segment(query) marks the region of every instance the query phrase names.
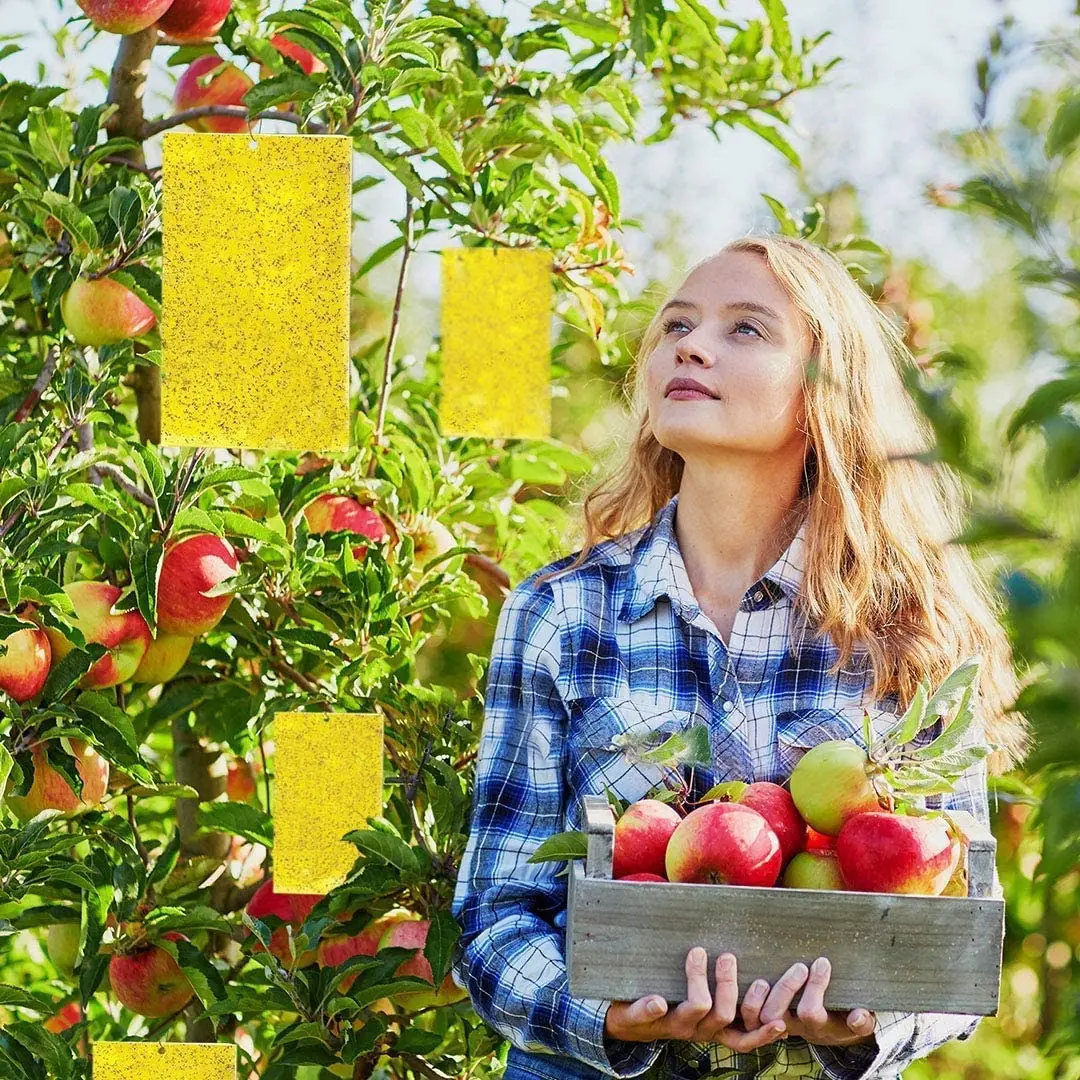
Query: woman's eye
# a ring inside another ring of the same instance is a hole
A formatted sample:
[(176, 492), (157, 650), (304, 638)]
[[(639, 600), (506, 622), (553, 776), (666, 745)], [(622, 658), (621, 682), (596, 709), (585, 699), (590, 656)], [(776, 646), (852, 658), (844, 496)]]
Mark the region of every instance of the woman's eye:
[(744, 321), (742, 321), (736, 324), (735, 329), (736, 331), (744, 327), (751, 329), (759, 336), (761, 336), (760, 332), (754, 324)]
[(666, 335), (675, 325), (681, 325), (685, 327), (686, 325), (684, 321), (680, 319), (670, 319), (663, 326), (663, 331)]

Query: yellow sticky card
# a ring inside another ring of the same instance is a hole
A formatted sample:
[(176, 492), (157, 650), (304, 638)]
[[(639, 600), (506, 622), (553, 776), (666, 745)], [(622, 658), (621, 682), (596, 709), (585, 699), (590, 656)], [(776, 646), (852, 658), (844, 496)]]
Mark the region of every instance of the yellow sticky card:
[(443, 364), (439, 418), (443, 434), (488, 437), (543, 438), (551, 435), (551, 315), (553, 300), (551, 252), (545, 250), (493, 248), (447, 249), (442, 252), (441, 341)]
[(352, 141), (348, 136), (266, 135), (167, 132), (163, 137), (162, 168), (163, 273), (161, 441), (163, 445), (317, 451), (345, 450), (350, 444), (349, 383), (349, 331)]
[(324, 894), (343, 882), (358, 856), (356, 846), (340, 838), (349, 830), (370, 828), (366, 820), (381, 813), (383, 804), (383, 720), (379, 714), (281, 712), (273, 718), (274, 762), (273, 820), (274, 824), (274, 892)]
[(112, 1042), (103, 1041), (93, 1044), (93, 1080), (237, 1080), (237, 1048), (235, 1044)]

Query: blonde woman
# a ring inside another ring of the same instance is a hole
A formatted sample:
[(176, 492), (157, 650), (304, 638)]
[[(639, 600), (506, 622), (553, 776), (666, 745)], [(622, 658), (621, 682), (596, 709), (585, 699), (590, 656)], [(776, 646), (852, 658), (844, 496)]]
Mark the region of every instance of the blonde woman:
[[(713, 762), (686, 777), (695, 798), (721, 779), (784, 782), (803, 752), (824, 739), (862, 740), (863, 706), (883, 725), (905, 708), (921, 679), (936, 685), (963, 657), (980, 656), (978, 737), (998, 747), (989, 765), (998, 770), (1019, 758), (1024, 719), (1011, 711), (1018, 687), (998, 608), (965, 548), (944, 543), (963, 525), (963, 492), (953, 477), (914, 458), (933, 444), (930, 429), (909, 401), (900, 371), (913, 362), (896, 330), (829, 251), (798, 239), (771, 235), (742, 237), (695, 266), (643, 335), (633, 382), (634, 431), (625, 459), (611, 478), (586, 496), (584, 548), (534, 573), (509, 594), (500, 613), (489, 672), (470, 835), (453, 904), (463, 929), (455, 970), (479, 1015), (511, 1041), (506, 1078), (672, 1077), (890, 1077), (948, 1039), (969, 1037), (978, 1017), (824, 1009), (829, 958), (794, 966), (772, 986), (757, 982), (737, 1001), (738, 956), (687, 954), (687, 1000), (673, 1006), (653, 995), (631, 1003), (571, 997), (565, 963), (566, 881), (561, 864), (526, 862), (546, 836), (580, 826), (580, 796), (612, 789), (625, 800), (639, 800), (661, 777), (655, 766), (628, 763), (613, 741), (626, 732), (660, 739), (697, 721), (708, 724)], [(988, 818), (984, 760), (939, 804)], [(715, 994), (706, 978), (715, 964)]]

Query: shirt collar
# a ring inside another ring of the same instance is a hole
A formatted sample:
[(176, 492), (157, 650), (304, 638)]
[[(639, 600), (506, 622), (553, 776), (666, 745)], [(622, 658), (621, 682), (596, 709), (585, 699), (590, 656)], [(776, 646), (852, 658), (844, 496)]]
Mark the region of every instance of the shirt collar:
[[(659, 598), (666, 595), (678, 611), (688, 617), (699, 608), (690, 583), (674, 529), (676, 507), (679, 496), (677, 492), (657, 513), (632, 550), (628, 569), (629, 585), (619, 617), (627, 621), (635, 621), (650, 610)], [(771, 601), (785, 594), (793, 599), (800, 585), (804, 572), (807, 522), (805, 517), (788, 547), (777, 560), (762, 576), (760, 583), (769, 593)]]

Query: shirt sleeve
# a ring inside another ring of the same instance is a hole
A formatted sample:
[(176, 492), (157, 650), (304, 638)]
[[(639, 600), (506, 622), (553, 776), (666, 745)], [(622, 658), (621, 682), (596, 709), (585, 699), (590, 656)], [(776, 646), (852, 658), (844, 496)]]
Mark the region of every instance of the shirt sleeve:
[[(830, 1080), (855, 1080), (898, 1077), (914, 1061), (953, 1039), (965, 1040), (973, 1034), (982, 1017), (976, 1015), (937, 1013), (908, 1013), (892, 1011), (876, 1011), (874, 1040), (851, 1047), (822, 1046), (811, 1044), (811, 1051)], [(984, 759), (964, 771), (951, 794), (926, 798), (927, 808), (966, 811), (987, 828), (990, 824), (987, 791), (986, 763)], [(995, 869), (992, 893), (996, 898), (1004, 895)], [(966, 745), (982, 738), (981, 728), (976, 724)]]
[(545, 838), (563, 829), (567, 715), (555, 683), (563, 656), (562, 634), (549, 582), (535, 588), (529, 578), (507, 596), (498, 619), (485, 691), (485, 715), (478, 753), (471, 826), (451, 909), (463, 928), (453, 968), (458, 982), (465, 988), (478, 1015), (521, 1050), (571, 1056), (615, 1077), (637, 1077), (658, 1059), (663, 1044), (630, 1042), (605, 1038), (604, 1023), (610, 1001), (570, 996), (565, 956), (566, 863), (529, 864), (527, 860)]

